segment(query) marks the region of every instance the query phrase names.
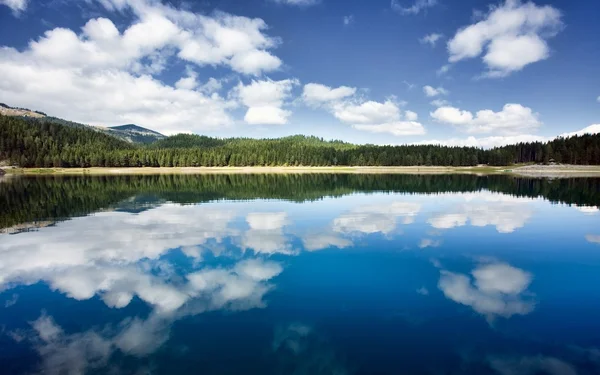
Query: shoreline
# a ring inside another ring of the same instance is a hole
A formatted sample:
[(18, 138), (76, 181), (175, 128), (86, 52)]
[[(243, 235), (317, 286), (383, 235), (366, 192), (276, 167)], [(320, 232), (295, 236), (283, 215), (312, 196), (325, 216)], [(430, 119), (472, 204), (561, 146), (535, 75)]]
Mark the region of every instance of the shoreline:
[(511, 167), (454, 167), (432, 166), (374, 167), (354, 167), (350, 166), (330, 167), (313, 167), (309, 166), (283, 167), (261, 167), (253, 166), (251, 167), (125, 167), (121, 168), (105, 167), (79, 168), (23, 168), (5, 169), (7, 175), (136, 175), (175, 174), (201, 175), (210, 174), (312, 174), (316, 173), (329, 174), (432, 174), (457, 173), (483, 173), (487, 174), (500, 173), (506, 173), (506, 169)]
[(84, 168), (3, 168), (7, 176), (14, 175), (140, 175), (173, 174), (199, 175), (212, 174), (313, 174), (317, 173), (324, 174), (480, 174), (484, 175), (501, 174), (507, 174), (528, 177), (600, 177), (600, 166), (537, 165), (528, 165), (524, 166), (485, 166), (463, 167), (427, 166), (368, 167), (359, 166), (319, 167), (230, 167), (147, 167), (106, 168), (102, 167)]

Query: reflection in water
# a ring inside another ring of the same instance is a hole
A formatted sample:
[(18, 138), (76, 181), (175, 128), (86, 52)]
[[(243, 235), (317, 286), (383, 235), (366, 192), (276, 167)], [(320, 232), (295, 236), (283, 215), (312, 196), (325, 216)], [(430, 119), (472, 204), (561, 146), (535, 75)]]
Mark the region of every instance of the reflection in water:
[(532, 275), (522, 270), (503, 263), (481, 264), (471, 272), (473, 279), (466, 275), (445, 270), (440, 271), (441, 276), (438, 285), (439, 289), (443, 292), (446, 297), (456, 302), (470, 307), (477, 312), (492, 320), (497, 316), (508, 318), (514, 315), (525, 315), (531, 313), (536, 304), (526, 290), (531, 282)]
[(588, 242), (593, 243), (600, 244), (600, 235), (586, 235), (585, 237)]
[(398, 218), (402, 218), (402, 224), (412, 224), (421, 207), (419, 203), (407, 202), (393, 202), (385, 205), (360, 206), (351, 210), (351, 211), (340, 216), (334, 220), (333, 227), (334, 231), (342, 233), (349, 233), (356, 232), (368, 234), (373, 233), (378, 233), (387, 234), (391, 232), (396, 228)]
[(511, 233), (518, 228), (522, 228), (532, 215), (532, 210), (530, 206), (531, 200), (496, 194), (480, 194), (476, 195), (466, 194), (463, 197), (467, 202), (459, 204), (449, 209), (449, 212), (437, 214), (428, 220), (428, 224), (437, 229), (448, 229), (463, 226), (470, 222), (472, 226), (483, 227), (490, 225), (495, 226), (498, 232), (503, 233)]
[[(431, 368), (444, 369), (442, 373), (489, 375), (594, 374), (600, 361), (588, 361), (586, 368), (594, 371), (580, 372), (583, 361), (566, 355), (574, 344), (588, 348), (600, 347), (593, 329), (568, 336), (568, 333), (555, 333), (552, 351), (540, 344), (548, 333), (546, 327), (536, 327), (536, 319), (576, 321), (583, 312), (600, 312), (597, 306), (582, 294), (561, 297), (580, 311), (552, 309), (561, 298), (553, 279), (558, 271), (548, 266), (548, 260), (528, 249), (547, 248), (559, 264), (576, 264), (579, 270), (599, 264), (594, 254), (571, 253), (571, 259), (563, 251), (565, 238), (575, 244), (600, 243), (596, 202), (581, 202), (578, 211), (565, 205), (549, 205), (547, 201), (529, 198), (538, 194), (523, 189), (522, 185), (504, 181), (519, 191), (520, 197), (474, 190), (471, 177), (444, 185), (430, 186), (437, 178), (416, 178), (402, 188), (414, 193), (392, 193), (398, 186), (384, 185), (386, 193), (342, 195), (352, 191), (342, 178), (339, 187), (330, 177), (314, 177), (322, 185), (337, 189), (330, 194), (336, 198), (322, 198), (332, 190), (306, 190), (296, 203), (273, 200), (248, 201), (249, 191), (243, 179), (230, 182), (242, 190), (219, 192), (161, 191), (158, 196), (117, 196), (122, 202), (84, 212), (94, 214), (62, 220), (73, 215), (63, 211), (59, 217), (35, 217), (37, 224), (19, 222), (17, 211), (8, 221), (17, 227), (0, 235), (0, 297), (8, 318), (1, 321), (0, 351), (12, 353), (0, 358), (0, 367), (19, 361), (27, 362), (12, 373), (85, 374), (85, 373), (196, 373), (349, 374), (349, 373), (378, 373), (436, 374)], [(569, 280), (575, 287), (599, 280), (597, 272), (558, 276), (557, 280)], [(479, 347), (474, 356), (476, 364), (467, 370), (459, 365), (469, 347)], [(267, 199), (286, 193), (277, 189), (261, 193)], [(520, 352), (511, 335), (532, 350)], [(440, 192), (458, 183), (462, 192)], [(243, 201), (213, 201), (227, 195)], [(211, 185), (185, 178), (185, 184)], [(558, 197), (554, 185), (541, 184)], [(414, 194), (416, 191), (436, 192), (436, 195)], [(476, 178), (477, 185), (494, 182)], [(406, 325), (419, 316), (419, 325)], [(32, 348), (38, 356), (20, 350)], [(477, 340), (470, 338), (469, 332), (477, 332)], [(530, 234), (548, 233), (541, 239)], [(171, 365), (186, 364), (174, 371)], [(568, 226), (561, 215), (569, 215)], [(127, 193), (130, 185), (119, 186)], [(79, 318), (80, 311), (92, 311)]]
[(328, 342), (317, 334), (313, 328), (307, 325), (298, 323), (293, 323), (285, 327), (280, 327), (276, 328), (272, 346), (277, 358), (278, 365), (278, 373), (284, 374), (305, 375), (345, 375), (350, 373), (346, 368), (342, 359), (337, 355)]
[(575, 208), (579, 211), (587, 215), (597, 215), (599, 212), (600, 214), (600, 208), (593, 206), (577, 206), (576, 204)]
[(246, 220), (250, 228), (244, 235), (242, 239), (242, 247), (245, 249), (253, 249), (256, 253), (273, 254), (278, 253), (290, 255), (294, 252), (287, 240), (283, 230), (284, 226), (288, 224), (287, 212), (265, 213), (256, 212), (247, 215)]
[(536, 357), (530, 357), (514, 358), (510, 359), (506, 358), (491, 358), (490, 363), (491, 367), (500, 375), (535, 375), (539, 374), (556, 375), (577, 375), (577, 371), (573, 367), (573, 366), (557, 358), (538, 356)]

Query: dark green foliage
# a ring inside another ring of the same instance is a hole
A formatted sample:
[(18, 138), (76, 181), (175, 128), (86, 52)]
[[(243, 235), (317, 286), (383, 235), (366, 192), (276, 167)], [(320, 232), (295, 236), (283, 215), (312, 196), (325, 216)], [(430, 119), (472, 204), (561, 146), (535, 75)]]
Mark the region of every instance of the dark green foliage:
[(78, 167), (111, 165), (113, 161), (112, 155), (117, 152), (125, 152), (134, 148), (130, 144), (100, 132), (86, 128), (70, 127), (51, 122), (26, 121), (21, 118), (0, 116), (0, 160), (8, 159), (10, 163), (23, 167)]
[(164, 139), (147, 146), (136, 145), (116, 139), (92, 128), (79, 124), (63, 126), (55, 121), (31, 120), (0, 116), (0, 160), (8, 159), (14, 164), (24, 167), (177, 167), (210, 166), (431, 166), (471, 166), (479, 164), (502, 165), (533, 162), (542, 163), (556, 162), (578, 164), (600, 164), (600, 135), (585, 135), (566, 139), (560, 138), (545, 144), (539, 143), (526, 143), (487, 150), (470, 147), (447, 147), (431, 145), (378, 146), (374, 145), (355, 145), (339, 141), (325, 141), (320, 138), (299, 135), (277, 139), (260, 139), (236, 138), (220, 139), (197, 135), (181, 134)]

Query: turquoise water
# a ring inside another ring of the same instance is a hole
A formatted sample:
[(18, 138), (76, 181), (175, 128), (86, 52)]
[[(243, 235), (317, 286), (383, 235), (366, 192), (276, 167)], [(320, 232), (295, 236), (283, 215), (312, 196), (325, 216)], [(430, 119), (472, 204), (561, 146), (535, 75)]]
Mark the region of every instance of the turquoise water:
[(0, 372), (4, 374), (433, 374), (563, 375), (600, 373), (600, 200), (599, 179), (527, 180), (508, 177), (438, 176), (160, 177), (12, 179), (0, 182), (3, 232), (0, 236)]

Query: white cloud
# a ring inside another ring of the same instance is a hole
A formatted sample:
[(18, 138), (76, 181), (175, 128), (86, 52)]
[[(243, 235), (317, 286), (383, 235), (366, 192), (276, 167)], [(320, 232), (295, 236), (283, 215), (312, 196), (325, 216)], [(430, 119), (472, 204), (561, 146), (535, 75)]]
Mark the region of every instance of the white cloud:
[(316, 83), (309, 83), (304, 86), (302, 97), (305, 103), (311, 106), (317, 106), (327, 104), (353, 96), (356, 92), (356, 88), (352, 87), (342, 86), (335, 88)]
[[(578, 131), (560, 134), (556, 137), (552, 137), (530, 134), (523, 134), (503, 136), (477, 137), (470, 136), (466, 138), (450, 138), (442, 140), (427, 140), (410, 143), (417, 145), (435, 145), (469, 147), (475, 147), (487, 149), (514, 144), (531, 142), (546, 142), (559, 137), (569, 137), (577, 135), (590, 134), (596, 134), (600, 133), (600, 125), (592, 125)], [(437, 104), (433, 102), (430, 104), (434, 105)]]
[(223, 66), (244, 74), (257, 75), (280, 68), (281, 61), (268, 51), (278, 45), (280, 41), (265, 34), (267, 26), (263, 20), (236, 16), (221, 12), (206, 16), (174, 8), (154, 2), (106, 0), (102, 2), (109, 10), (131, 8), (135, 20), (120, 32), (112, 21), (106, 18), (92, 18), (82, 27), (81, 31), (59, 28), (49, 30), (22, 50), (5, 47), (0, 49), (0, 68), (5, 78), (0, 81), (0, 100), (9, 104), (41, 110), (52, 115), (94, 125), (112, 125), (126, 123), (135, 123), (168, 134), (220, 129), (234, 124), (228, 112), (236, 105), (216, 94), (214, 88), (215, 79), (207, 80), (211, 87), (198, 85), (194, 74), (189, 72), (173, 87), (153, 77), (177, 61), (202, 66)]
[(309, 6), (318, 4), (321, 0), (269, 0), (276, 3), (281, 4), (296, 6)]
[(600, 102), (600, 96), (598, 96), (596, 100), (599, 104)]
[(282, 108), (287, 100), (291, 95), (292, 88), (300, 83), (296, 80), (289, 79), (279, 81), (265, 80), (259, 81), (253, 80), (248, 86), (241, 83), (233, 90), (232, 95), (237, 98), (248, 108), (244, 120), (249, 124), (276, 125), (282, 125), (287, 123), (292, 112)]
[(449, 61), (454, 62), (479, 56), (484, 52), (483, 59), (489, 70), (484, 75), (491, 77), (501, 77), (522, 69), (529, 64), (546, 59), (549, 55), (549, 48), (546, 39), (556, 34), (562, 28), (561, 12), (551, 6), (538, 6), (531, 2), (522, 3), (518, 0), (507, 0), (503, 5), (492, 8), (483, 20), (458, 30), (454, 37), (448, 43)]
[(397, 103), (387, 99), (384, 103), (369, 101), (358, 104), (353, 103), (349, 101), (341, 103), (337, 103), (333, 105), (333, 113), (336, 118), (345, 123), (349, 124), (356, 129), (377, 133), (389, 133), (397, 136), (418, 135), (425, 134), (425, 130), (421, 123), (414, 121), (416, 114), (411, 111), (406, 111), (403, 115)]
[(569, 132), (561, 134), (558, 136), (560, 137), (569, 138), (567, 137), (579, 136), (587, 134), (596, 134), (600, 133), (600, 124), (593, 124), (583, 129), (573, 132)]
[(440, 122), (456, 126), (456, 127), (469, 133), (487, 133), (496, 132), (503, 135), (516, 135), (526, 131), (535, 130), (542, 124), (538, 119), (538, 114), (533, 112), (531, 108), (525, 107), (519, 104), (506, 104), (501, 111), (497, 112), (490, 110), (480, 110), (474, 116), (471, 112), (453, 107), (440, 107), (430, 114), (434, 119)]
[(518, 135), (514, 136), (496, 136), (477, 138), (472, 136), (465, 138), (450, 138), (442, 140), (435, 140), (435, 139), (416, 142), (410, 144), (423, 145), (438, 145), (454, 147), (454, 146), (465, 147), (474, 147), (486, 149), (490, 149), (495, 147), (499, 147), (512, 144), (541, 141), (542, 143), (550, 139), (546, 137), (537, 135)]
[(414, 4), (408, 7), (401, 4), (399, 0), (391, 0), (391, 8), (395, 11), (400, 13), (404, 15), (417, 14), (427, 9), (436, 5), (438, 0), (416, 0)]
[(423, 44), (428, 44), (432, 46), (430, 47), (435, 47), (436, 43), (441, 39), (443, 38), (443, 34), (436, 33), (433, 33), (426, 35), (422, 38), (418, 40)]
[(485, 316), (490, 320), (497, 316), (508, 318), (514, 315), (526, 315), (533, 311), (536, 302), (526, 296), (526, 291), (532, 280), (532, 275), (522, 270), (503, 263), (482, 264), (472, 271), (473, 281), (466, 275), (442, 270), (438, 286), (446, 297), (456, 302), (470, 307), (475, 311)]
[(449, 93), (447, 90), (442, 87), (435, 88), (431, 86), (428, 85), (423, 87), (423, 91), (427, 97), (433, 97), (441, 95), (448, 95)]
[(345, 26), (349, 26), (350, 24), (354, 23), (354, 15), (343, 16), (343, 23)]
[(197, 73), (192, 69), (188, 67), (186, 70), (187, 73), (185, 77), (180, 78), (175, 84), (176, 88), (181, 89), (191, 90), (195, 89), (198, 85), (197, 77)]
[(13, 13), (16, 15), (23, 11), (27, 8), (28, 0), (0, 0), (0, 5), (5, 5), (12, 9)]

